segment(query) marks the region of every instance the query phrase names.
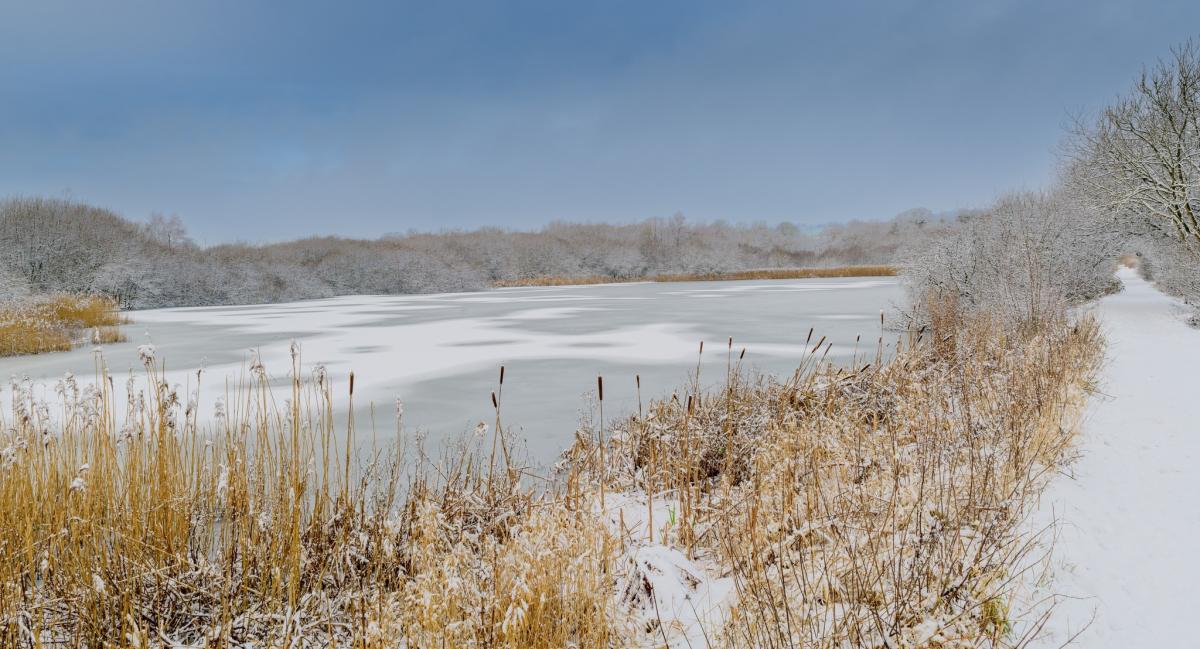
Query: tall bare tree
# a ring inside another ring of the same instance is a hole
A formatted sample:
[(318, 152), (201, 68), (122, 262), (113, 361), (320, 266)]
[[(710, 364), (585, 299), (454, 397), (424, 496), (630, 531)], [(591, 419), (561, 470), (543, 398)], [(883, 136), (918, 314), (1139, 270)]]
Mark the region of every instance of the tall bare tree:
[(1092, 124), (1077, 124), (1070, 153), (1074, 162), (1071, 177), (1105, 208), (1124, 217), (1131, 226), (1143, 225), (1153, 231), (1178, 239), (1187, 248), (1200, 256), (1200, 49), (1193, 41), (1173, 49), (1170, 57), (1143, 71), (1133, 89), (1104, 110)]

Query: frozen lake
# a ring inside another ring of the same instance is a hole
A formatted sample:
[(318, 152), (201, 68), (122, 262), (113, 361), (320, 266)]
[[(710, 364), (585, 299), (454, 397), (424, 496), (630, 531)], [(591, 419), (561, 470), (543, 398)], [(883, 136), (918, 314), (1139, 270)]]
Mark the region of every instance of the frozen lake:
[[(305, 368), (325, 364), (343, 404), (349, 371), (356, 373), (356, 404), (376, 404), (376, 433), (381, 440), (394, 435), (394, 400), (404, 401), (406, 429), (427, 431), (426, 447), (434, 451), (438, 443), (494, 418), (489, 395), (496, 388), (499, 365), (506, 366), (503, 407), (504, 423), (525, 438), (534, 461), (549, 463), (570, 441), (600, 374), (605, 378), (605, 419), (636, 410), (635, 375), (641, 374), (643, 399), (671, 394), (696, 368), (699, 342), (705, 341), (702, 376), (716, 382), (723, 380), (728, 337), (734, 338), (734, 354), (746, 347), (746, 366), (767, 372), (790, 374), (805, 351), (804, 342), (810, 326), (833, 343), (831, 360), (847, 362), (854, 352), (856, 336), (862, 335), (860, 351), (873, 353), (880, 333), (880, 312), (900, 301), (900, 290), (894, 277), (722, 282), (648, 283), (500, 289), (486, 292), (405, 296), (355, 296), (283, 304), (162, 309), (130, 312), (129, 342), (105, 346), (103, 353), (118, 387), (130, 373), (143, 374), (136, 347), (151, 341), (182, 396), (195, 385), (196, 369), (204, 367), (200, 405), (201, 417), (212, 413), (212, 400), (246, 373), (252, 350), (257, 350), (270, 376), (282, 379), (290, 369), (289, 348), (293, 340), (299, 343)], [(95, 375), (95, 351), (84, 347), (70, 352), (0, 359), (0, 376), (29, 377), (39, 384), (38, 393), (53, 398), (53, 383), (69, 371), (82, 380)], [(360, 431), (369, 426), (366, 405), (355, 409)]]

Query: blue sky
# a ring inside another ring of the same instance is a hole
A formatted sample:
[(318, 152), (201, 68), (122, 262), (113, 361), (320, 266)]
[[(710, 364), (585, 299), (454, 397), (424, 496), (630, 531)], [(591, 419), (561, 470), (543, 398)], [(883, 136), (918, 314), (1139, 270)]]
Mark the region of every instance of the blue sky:
[(681, 211), (692, 219), (812, 223), (885, 218), (916, 205), (938, 210), (983, 205), (1005, 189), (1037, 187), (1051, 179), (1063, 126), (1072, 113), (1096, 109), (1129, 85), (1136, 72), (1200, 26), (1200, 2), (913, 2), (740, 3), (724, 2), (316, 2), (115, 0), (71, 3), (41, 0), (0, 7), (0, 195), (69, 195), (142, 220), (152, 212), (180, 215), (202, 242), (280, 240), (315, 234), (377, 236), (385, 232), (481, 226), (536, 227), (552, 220), (629, 221)]

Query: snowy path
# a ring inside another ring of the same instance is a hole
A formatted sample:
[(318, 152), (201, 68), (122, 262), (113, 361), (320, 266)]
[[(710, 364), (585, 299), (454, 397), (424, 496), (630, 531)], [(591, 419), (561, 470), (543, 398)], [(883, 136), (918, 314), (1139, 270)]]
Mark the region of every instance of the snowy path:
[(1044, 646), (1059, 646), (1079, 632), (1072, 647), (1200, 647), (1195, 629), (1200, 581), (1200, 407), (1200, 332), (1182, 324), (1177, 303), (1127, 269), (1118, 272), (1126, 290), (1101, 300), (1096, 308), (1110, 344), (1100, 388), (1107, 396), (1093, 399), (1080, 442), (1081, 457), (1072, 467), (1074, 478), (1060, 477), (1051, 484), (1041, 503), (1042, 514), (1059, 516), (1063, 524), (1055, 549), (1053, 592), (1081, 599), (1064, 599), (1054, 614)]

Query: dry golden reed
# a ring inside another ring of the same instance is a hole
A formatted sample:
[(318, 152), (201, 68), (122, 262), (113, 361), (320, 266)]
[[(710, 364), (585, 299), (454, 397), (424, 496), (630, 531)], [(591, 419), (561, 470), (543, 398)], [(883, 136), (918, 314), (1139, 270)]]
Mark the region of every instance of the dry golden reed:
[(69, 350), (75, 345), (83, 342), (106, 343), (121, 342), (126, 339), (118, 326), (125, 323), (114, 300), (103, 296), (87, 296), (61, 294), (36, 298), (28, 302), (0, 307), (0, 356), (7, 356)]
[(767, 269), (713, 273), (679, 274), (661, 274), (633, 277), (617, 277), (596, 275), (576, 277), (554, 276), (544, 276), (494, 282), (494, 286), (499, 287), (584, 285), (593, 284), (639, 282), (643, 281), (666, 282), (758, 280), (826, 278), (878, 276), (895, 276), (898, 270), (893, 266), (881, 265), (851, 266), (816, 268), (797, 268)]
[[(1030, 541), (1019, 524), (1046, 476), (1062, 463), (1102, 347), (1094, 322), (1058, 323), (1013, 338), (987, 319), (941, 318), (937, 327), (839, 368), (824, 362), (831, 346), (810, 331), (806, 356), (792, 377), (754, 378), (741, 371), (739, 351), (729, 341), (727, 373), (706, 390), (700, 376), (673, 396), (648, 403), (635, 415), (583, 427), (552, 476), (534, 475), (502, 421), (503, 378), (493, 398), (496, 419), (430, 457), (420, 441), (378, 447), (337, 404), (353, 401), (353, 384), (334, 386), (322, 367), (305, 370), (294, 351), (290, 387), (274, 388), (257, 360), (239, 385), (225, 389), (213, 414), (197, 414), (198, 394), (181, 394), (164, 380), (162, 364), (147, 347), (145, 387), (133, 385), (120, 400), (110, 381), (82, 388), (69, 376), (57, 387), (63, 408), (42, 406), (25, 383), (13, 384), (9, 419), (0, 424), (0, 646), (39, 646), (534, 647), (682, 646), (677, 622), (643, 606), (656, 603), (655, 578), (631, 559), (639, 547), (659, 547), (684, 555), (711, 578), (733, 580), (723, 618), (704, 629), (700, 647), (833, 647), (1016, 646), (1010, 597)], [(636, 510), (619, 508), (638, 493), (647, 501)], [(396, 404), (396, 427), (404, 437), (403, 406)], [(646, 530), (631, 519), (646, 510)]]

